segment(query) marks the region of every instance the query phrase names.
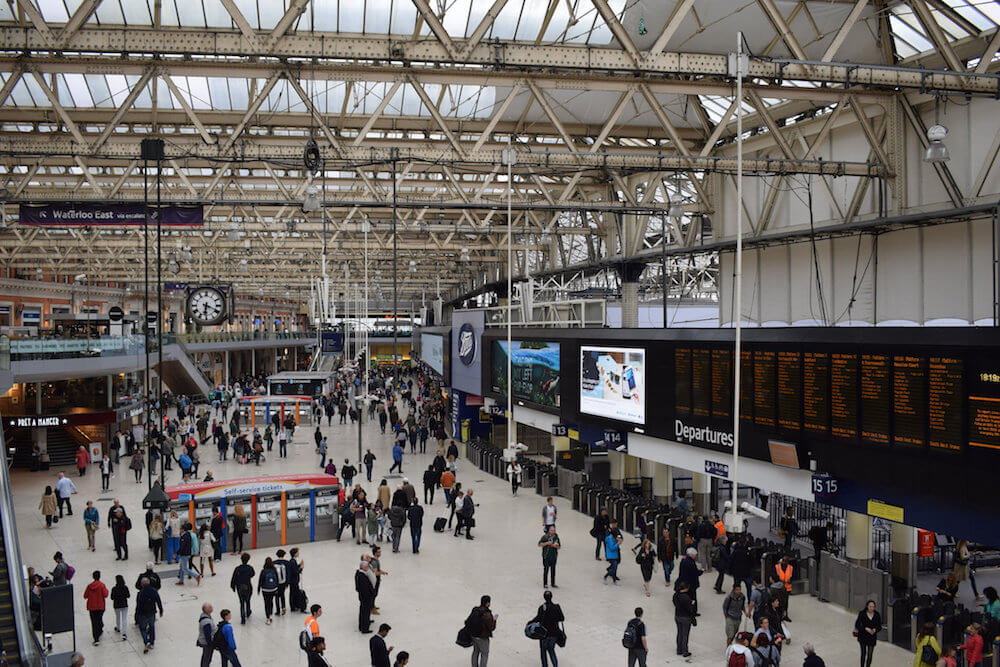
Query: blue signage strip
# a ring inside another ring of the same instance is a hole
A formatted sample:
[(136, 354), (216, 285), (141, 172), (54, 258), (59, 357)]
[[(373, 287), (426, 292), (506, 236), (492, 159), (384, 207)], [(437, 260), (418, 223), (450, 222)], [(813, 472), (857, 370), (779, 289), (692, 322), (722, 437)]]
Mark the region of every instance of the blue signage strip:
[(728, 478), (729, 465), (707, 460), (705, 462), (705, 473), (715, 476), (724, 478)]
[[(144, 225), (146, 209), (143, 204), (106, 202), (102, 203), (76, 203), (67, 202), (39, 205), (19, 205), (19, 223), (27, 225), (60, 226), (88, 225), (93, 226), (123, 226)], [(204, 224), (204, 211), (202, 206), (180, 206), (170, 205), (160, 207), (163, 225), (172, 226), (200, 226)], [(155, 224), (154, 209), (150, 207), (150, 224)]]

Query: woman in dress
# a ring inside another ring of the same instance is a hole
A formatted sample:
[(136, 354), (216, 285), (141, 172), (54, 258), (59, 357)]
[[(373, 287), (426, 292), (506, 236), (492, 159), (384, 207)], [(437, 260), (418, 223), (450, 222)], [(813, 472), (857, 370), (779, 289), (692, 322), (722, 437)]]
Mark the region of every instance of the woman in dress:
[(199, 530), (198, 538), (199, 542), (200, 570), (203, 577), (204, 575), (205, 563), (207, 559), (213, 577), (217, 574), (214, 571), (214, 543), (218, 540), (211, 532), (208, 524), (203, 524)]
[(640, 566), (646, 597), (651, 596), (650, 587), (650, 582), (652, 578), (654, 565), (656, 558), (656, 552), (652, 542), (648, 539), (644, 539), (636, 550), (636, 563)]

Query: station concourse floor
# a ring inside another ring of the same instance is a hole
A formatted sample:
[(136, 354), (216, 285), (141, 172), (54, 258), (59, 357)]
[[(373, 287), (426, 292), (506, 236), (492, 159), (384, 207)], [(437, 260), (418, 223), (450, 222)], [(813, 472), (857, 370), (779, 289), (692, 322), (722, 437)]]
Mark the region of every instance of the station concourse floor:
[[(215, 607), (215, 621), (223, 607), (233, 610), (237, 653), (243, 665), (306, 665), (297, 642), (305, 615), (289, 612), (266, 627), (261, 596), (252, 599), (253, 615), (246, 625), (239, 625), (237, 597), (227, 586), (238, 558), (226, 552), (213, 577), (175, 587), (176, 566), (153, 568), (164, 576), (161, 594), (165, 612), (156, 622), (156, 647), (147, 655), (133, 621), (135, 589), (130, 600), (128, 637), (125, 642), (113, 632), (114, 618), (109, 599), (104, 618), (105, 632), (99, 647), (91, 646), (90, 620), (81, 593), (97, 568), (109, 590), (120, 573), (131, 588), (151, 555), (146, 544), (141, 500), (147, 491), (146, 480), (137, 485), (126, 466), (116, 470), (109, 492), (100, 492), (100, 475), (94, 467), (81, 479), (73, 467), (65, 469), (80, 491), (73, 498), (74, 514), (47, 530), (37, 507), (45, 485), (54, 484), (58, 470), (42, 472), (13, 471), (12, 482), (23, 563), (46, 573), (53, 567), (52, 554), (59, 549), (74, 568), (76, 640), (88, 666), (139, 665), (179, 667), (198, 664), (201, 652), (195, 645), (201, 603), (208, 601)], [(530, 489), (512, 498), (509, 485), (461, 460), (457, 480), (475, 491), (477, 523), (474, 542), (432, 531), (433, 520), (445, 511), (441, 490), (426, 510), (420, 554), (412, 554), (407, 526), (398, 554), (391, 553), (391, 543), (383, 543), (382, 568), (390, 573), (383, 577), (373, 629), (383, 622), (393, 626), (386, 643), (411, 654), (410, 667), (468, 665), (471, 651), (453, 643), (466, 615), (484, 593), (492, 596), (499, 623), (490, 647), (490, 666), (540, 665), (538, 643), (525, 638), (523, 628), (542, 602), (540, 540), (542, 498)], [(561, 666), (625, 665), (627, 652), (621, 645), (622, 632), (636, 605), (645, 609), (650, 665), (681, 664), (716, 666), (724, 663), (723, 598), (712, 591), (715, 575), (703, 575), (699, 598), (701, 616), (691, 635), (689, 660), (676, 655), (671, 588), (664, 588), (662, 570), (654, 572), (649, 599), (643, 594), (639, 569), (630, 555), (635, 539), (627, 535), (623, 549), (622, 586), (601, 585), (606, 563), (594, 561), (590, 518), (571, 509), (570, 501), (557, 497), (559, 534), (563, 545), (558, 562), (558, 589), (552, 590), (566, 617), (567, 647), (557, 650)], [(364, 548), (355, 544), (347, 530), (343, 540), (298, 544), (305, 562), (303, 586), (312, 602), (324, 606), (319, 622), (331, 666), (369, 666), (368, 637), (357, 630), (358, 601), (352, 578)], [(857, 664), (858, 646), (851, 633), (855, 614), (807, 596), (794, 596), (790, 606), (792, 642), (784, 651), (784, 665), (801, 665), (803, 642), (810, 641), (829, 667)], [(210, 469), (217, 480), (318, 471), (318, 455), (314, 454), (313, 425), (297, 427), (287, 460), (277, 458), (277, 445), (260, 467), (217, 461), (217, 452), (209, 441), (202, 455), (201, 473)], [(129, 561), (116, 562), (105, 516), (113, 498), (120, 499), (133, 521)], [(380, 434), (377, 422), (365, 422), (362, 441), (377, 457), (373, 484), (364, 484), (370, 498), (391, 464), (391, 437)], [(338, 425), (321, 426), (339, 470), (345, 456), (357, 456), (357, 424)], [(87, 550), (82, 514), (87, 499), (95, 500), (102, 521), (95, 554)], [(913, 654), (881, 642), (875, 652), (874, 665), (886, 667), (912, 664)], [(426, 455), (405, 455), (403, 464), (406, 475), (422, 494), (422, 473), (433, 458), (432, 439)], [(249, 550), (256, 570), (277, 548)], [(55, 651), (69, 650), (69, 634), (54, 636)], [(179, 482), (177, 467), (167, 477), (168, 485)], [(402, 480), (388, 478), (393, 487)]]

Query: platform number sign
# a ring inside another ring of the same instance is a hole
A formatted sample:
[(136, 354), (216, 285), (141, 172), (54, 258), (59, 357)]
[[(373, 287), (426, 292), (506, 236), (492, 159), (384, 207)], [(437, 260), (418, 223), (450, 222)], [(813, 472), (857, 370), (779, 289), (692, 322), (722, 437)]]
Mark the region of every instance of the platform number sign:
[(603, 441), (606, 446), (617, 446), (622, 444), (623, 440), (622, 433), (616, 430), (605, 430), (603, 436)]
[(564, 437), (568, 436), (568, 426), (564, 424), (554, 424), (552, 427), (552, 435), (556, 437)]
[(838, 483), (836, 479), (832, 477), (823, 475), (815, 475), (811, 477), (812, 491), (816, 496), (828, 497), (837, 495), (838, 491)]

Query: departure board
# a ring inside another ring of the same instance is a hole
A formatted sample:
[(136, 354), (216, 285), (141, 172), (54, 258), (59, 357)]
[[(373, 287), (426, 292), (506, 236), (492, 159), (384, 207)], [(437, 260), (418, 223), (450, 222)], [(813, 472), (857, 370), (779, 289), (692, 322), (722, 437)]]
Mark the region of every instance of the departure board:
[(775, 424), (776, 393), (776, 352), (763, 350), (754, 350), (754, 401), (753, 405), (754, 411), (754, 423), (760, 426), (773, 428)]
[(963, 364), (961, 360), (953, 357), (933, 356), (928, 359), (927, 388), (928, 392), (927, 409), (929, 443), (932, 448), (953, 451), (961, 451), (962, 431), (961, 427)]
[(691, 412), (691, 348), (676, 348), (674, 353), (675, 359), (675, 409), (678, 414), (687, 415)]
[(740, 382), (740, 419), (748, 421), (752, 420), (754, 395), (753, 361), (752, 352), (743, 348), (741, 351)]
[(825, 433), (829, 430), (829, 399), (830, 359), (828, 353), (808, 352), (803, 353), (802, 368), (802, 375), (803, 389), (802, 393), (803, 413), (803, 425), (808, 432)]
[(862, 354), (860, 370), (861, 430), (862, 437), (866, 440), (881, 444), (887, 444), (890, 440), (890, 426), (889, 422), (890, 406), (890, 359), (888, 355), (880, 354)]
[(713, 349), (711, 353), (712, 401), (712, 418), (720, 420), (730, 420), (732, 416), (732, 404), (733, 398), (731, 389), (733, 382), (732, 352), (728, 350)]
[(924, 446), (926, 442), (924, 419), (926, 412), (927, 387), (924, 370), (924, 358), (919, 356), (901, 355), (894, 355), (892, 363), (893, 437), (893, 444), (912, 446)]
[(845, 353), (833, 353), (830, 360), (830, 391), (831, 433), (835, 436), (846, 438), (857, 438), (857, 405), (858, 397), (857, 354)]
[(711, 353), (709, 349), (697, 348), (692, 351), (692, 412), (696, 416), (709, 418), (711, 414), (712, 383), (711, 362)]
[(801, 428), (801, 359), (799, 352), (781, 351), (778, 355), (777, 378), (777, 400), (778, 408), (777, 412), (778, 424), (781, 428), (796, 430)]
[(977, 396), (969, 396), (969, 445), (973, 447), (1000, 450), (1000, 398)]

